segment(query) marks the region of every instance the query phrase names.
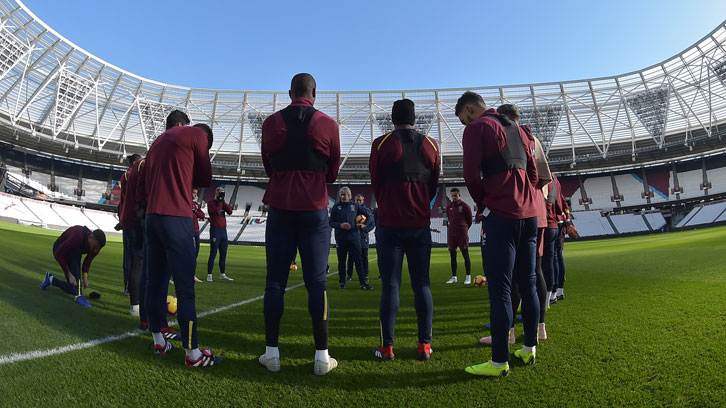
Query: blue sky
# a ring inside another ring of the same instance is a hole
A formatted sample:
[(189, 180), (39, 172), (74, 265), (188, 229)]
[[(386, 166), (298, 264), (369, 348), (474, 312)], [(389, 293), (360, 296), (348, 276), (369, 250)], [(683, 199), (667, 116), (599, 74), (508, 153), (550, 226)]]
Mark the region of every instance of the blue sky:
[(437, 1), (265, 1), (179, 0), (172, 2), (148, 0), (71, 0), (67, 1), (25, 0), (25, 4), (40, 18), (75, 44), (122, 68), (150, 79), (185, 86), (228, 89), (287, 90), (291, 76), (298, 72), (312, 72), (321, 90), (364, 90), (469, 87), (569, 80), (620, 74), (653, 65), (685, 49), (726, 20), (726, 0), (663, 1), (512, 1), (496, 3), (485, 1), (453, 2)]

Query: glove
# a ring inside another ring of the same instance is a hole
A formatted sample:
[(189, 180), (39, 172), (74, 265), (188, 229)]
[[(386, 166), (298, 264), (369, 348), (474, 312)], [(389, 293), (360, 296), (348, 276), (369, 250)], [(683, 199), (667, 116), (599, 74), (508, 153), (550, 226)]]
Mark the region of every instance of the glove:
[(89, 294), (89, 297), (94, 300), (99, 299), (100, 299), (101, 295), (100, 293), (94, 291)]
[(118, 222), (114, 228), (117, 231), (122, 230), (122, 226), (120, 222), (119, 223)]
[(577, 239), (579, 236), (579, 234), (577, 230), (574, 225), (569, 225), (566, 230), (567, 235), (572, 239)]

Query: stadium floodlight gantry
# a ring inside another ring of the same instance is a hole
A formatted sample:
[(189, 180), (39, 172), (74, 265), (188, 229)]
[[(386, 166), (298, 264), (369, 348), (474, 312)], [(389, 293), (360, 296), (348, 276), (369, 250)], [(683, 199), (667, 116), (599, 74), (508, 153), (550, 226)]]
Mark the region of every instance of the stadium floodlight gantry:
[[(641, 165), (726, 150), (726, 74), (726, 21), (679, 55), (638, 71), (609, 77), (548, 83), (452, 89), (377, 91), (318, 91), (316, 107), (336, 119), (340, 127), (342, 159), (341, 180), (367, 179), (367, 160), (373, 138), (392, 130), (390, 111), (393, 101), (406, 97), (417, 103), (417, 128), (437, 140), (441, 148), (443, 181), (462, 178), (462, 126), (452, 111), (458, 97), (467, 89), (480, 93), (490, 107), (512, 102), (522, 110), (522, 124), (530, 124), (547, 151), (551, 165), (556, 171), (578, 171)], [(120, 165), (127, 153), (143, 153), (163, 129), (165, 116), (173, 109), (185, 110), (194, 122), (208, 123), (215, 131), (215, 141), (211, 153), (216, 176), (260, 180), (265, 178), (259, 154), (262, 123), (267, 116), (288, 104), (287, 91), (246, 91), (191, 88), (169, 84), (130, 73), (83, 50), (40, 20), (20, 0), (0, 0), (0, 141), (33, 151), (107, 165)]]

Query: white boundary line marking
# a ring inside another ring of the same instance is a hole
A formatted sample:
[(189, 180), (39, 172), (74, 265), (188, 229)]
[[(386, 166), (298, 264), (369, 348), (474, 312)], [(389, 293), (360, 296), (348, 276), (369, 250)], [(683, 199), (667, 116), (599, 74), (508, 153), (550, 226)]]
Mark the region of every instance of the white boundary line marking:
[[(0, 365), (41, 358), (89, 348), (99, 345), (124, 339), (148, 332), (139, 330), (135, 330), (117, 335), (96, 339), (89, 341), (46, 350), (39, 350), (23, 353), (16, 353), (8, 355), (0, 355)], [(197, 314), (197, 318), (203, 317), (221, 312), (263, 299), (265, 295), (262, 295), (217, 308)], [(304, 286), (304, 282), (286, 288), (286, 292), (295, 289), (299, 287)], [(170, 326), (178, 324), (176, 320), (169, 321)], [(328, 273), (326, 277), (339, 273), (337, 271)]]

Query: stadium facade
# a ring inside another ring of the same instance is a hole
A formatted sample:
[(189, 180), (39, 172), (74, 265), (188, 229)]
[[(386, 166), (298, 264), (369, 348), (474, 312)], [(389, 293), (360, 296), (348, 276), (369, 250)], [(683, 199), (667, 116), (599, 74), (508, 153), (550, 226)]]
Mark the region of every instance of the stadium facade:
[[(456, 100), (465, 89), (480, 93), (491, 106), (512, 102), (522, 109), (523, 123), (530, 124), (548, 152), (550, 162), (557, 172), (571, 172), (639, 165), (722, 151), (726, 146), (722, 136), (726, 131), (726, 26), (722, 24), (682, 53), (642, 70), (610, 77), (549, 83), (459, 89), (319, 92), (315, 106), (337, 120), (340, 125), (343, 160), (341, 178), (348, 181), (367, 177), (367, 158), (373, 138), (391, 129), (390, 110), (393, 101), (405, 97), (417, 102), (418, 128), (440, 142), (444, 180), (461, 179), (462, 126), (452, 112)], [(265, 117), (288, 103), (287, 91), (255, 91), (188, 88), (138, 76), (91, 54), (54, 31), (20, 1), (0, 0), (0, 141), (47, 154), (106, 165), (120, 165), (126, 154), (145, 151), (163, 129), (164, 116), (172, 109), (185, 110), (194, 121), (211, 124), (217, 136), (212, 151), (215, 175), (259, 181), (265, 177), (259, 156), (261, 124)]]

